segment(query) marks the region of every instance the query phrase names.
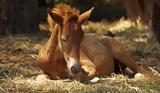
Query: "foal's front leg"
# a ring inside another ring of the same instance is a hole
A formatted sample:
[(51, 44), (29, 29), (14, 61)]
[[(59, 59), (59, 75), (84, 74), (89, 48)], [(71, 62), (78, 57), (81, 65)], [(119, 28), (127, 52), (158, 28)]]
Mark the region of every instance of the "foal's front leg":
[[(39, 54), (36, 60), (36, 62), (41, 69), (42, 69), (44, 73), (50, 77), (52, 79), (58, 79), (55, 73), (56, 72), (55, 67), (56, 69), (55, 62), (56, 64), (55, 58), (58, 56), (56, 50), (57, 52), (56, 48), (57, 50), (57, 46), (58, 42), (57, 44), (58, 40), (57, 42), (58, 36), (58, 32), (57, 25), (56, 25), (53, 30), (49, 39), (45, 45), (43, 46), (42, 47), (40, 51), (39, 50)], [(41, 76), (45, 77), (44, 75)]]
[(98, 80), (96, 81), (90, 79), (94, 79), (95, 76), (96, 78), (96, 67), (88, 57), (81, 51), (80, 53), (80, 57), (81, 67), (82, 70), (80, 74), (80, 82), (83, 82), (81, 83), (86, 82), (92, 82), (90, 83), (98, 82)]
[(82, 70), (80, 74), (80, 82), (85, 83), (96, 83), (100, 80), (97, 76), (96, 78), (96, 68), (91, 64), (86, 64), (88, 65), (83, 65), (82, 68)]

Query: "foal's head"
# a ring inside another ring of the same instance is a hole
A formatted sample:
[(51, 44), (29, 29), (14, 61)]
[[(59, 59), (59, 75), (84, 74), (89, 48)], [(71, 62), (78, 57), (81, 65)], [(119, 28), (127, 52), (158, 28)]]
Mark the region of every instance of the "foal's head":
[(63, 54), (65, 59), (67, 63), (67, 67), (71, 75), (73, 75), (79, 73), (81, 70), (79, 57), (80, 53), (80, 44), (84, 35), (84, 33), (81, 27), (81, 26), (87, 18), (88, 19), (93, 9), (93, 8), (86, 12), (80, 15), (78, 10), (67, 5), (60, 5), (53, 11), (52, 12), (49, 8), (48, 11), (48, 12), (50, 16), (53, 20), (53, 21), (59, 25), (59, 35), (58, 42), (59, 48)]

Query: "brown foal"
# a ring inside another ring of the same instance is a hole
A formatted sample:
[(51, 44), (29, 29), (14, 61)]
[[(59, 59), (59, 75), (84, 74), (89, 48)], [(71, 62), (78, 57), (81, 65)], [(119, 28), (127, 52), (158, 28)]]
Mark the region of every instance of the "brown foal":
[(52, 29), (51, 36), (45, 46), (43, 46), (41, 50), (37, 59), (37, 62), (40, 68), (52, 79), (61, 79), (70, 77), (70, 76), (74, 78), (83, 82), (93, 79), (95, 77), (101, 77), (109, 75), (115, 71), (119, 65), (123, 67), (122, 71), (123, 70), (127, 67), (131, 69), (134, 72), (146, 73), (146, 72), (142, 67), (135, 64), (133, 60), (121, 46), (118, 42), (113, 39), (113, 38), (105, 36), (100, 36), (85, 34), (84, 33), (81, 26), (89, 17), (91, 14), (94, 8), (92, 8), (86, 12), (80, 15), (78, 10), (67, 5), (63, 4), (60, 4), (56, 6), (53, 11), (49, 9), (48, 10), (49, 15), (48, 19), (50, 27), (52, 27)]

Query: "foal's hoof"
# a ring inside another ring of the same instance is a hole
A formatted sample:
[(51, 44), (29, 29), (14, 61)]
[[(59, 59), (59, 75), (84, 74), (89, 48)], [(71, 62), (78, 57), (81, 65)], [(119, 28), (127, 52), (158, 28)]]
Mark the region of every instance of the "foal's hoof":
[(100, 79), (99, 77), (94, 77), (91, 81), (90, 79), (90, 83), (97, 83), (101, 80)]
[(136, 73), (134, 77), (135, 79), (139, 79), (144, 78), (144, 75), (140, 73)]
[(44, 74), (42, 74), (38, 75), (35, 79), (37, 81), (45, 81), (50, 79), (48, 75)]
[(63, 79), (62, 82), (72, 82), (74, 80), (70, 79)]
[(100, 79), (99, 77), (94, 77), (94, 78), (90, 80), (86, 79), (84, 79), (80, 80), (81, 83), (85, 84), (92, 83), (90, 84), (97, 83), (101, 80)]

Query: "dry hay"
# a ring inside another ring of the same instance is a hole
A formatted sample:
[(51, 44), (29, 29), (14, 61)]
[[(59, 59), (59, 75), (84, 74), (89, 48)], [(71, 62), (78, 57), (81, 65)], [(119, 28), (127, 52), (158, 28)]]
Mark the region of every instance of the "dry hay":
[(28, 35), (20, 35), (1, 37), (0, 40), (1, 44), (0, 45), (0, 93), (22, 93), (26, 92), (33, 93), (75, 93), (75, 92), (80, 93), (107, 93), (105, 92), (112, 93), (158, 93), (160, 90), (160, 80), (158, 72), (160, 72), (160, 45), (157, 43), (148, 43), (146, 37), (147, 35), (145, 29), (141, 28), (141, 26), (137, 27), (133, 25), (130, 21), (123, 20), (113, 23), (101, 22), (94, 23), (90, 22), (82, 27), (88, 32), (97, 32), (103, 34), (107, 31), (111, 31), (116, 34), (115, 39), (122, 43), (123, 47), (129, 52), (131, 56), (135, 59), (136, 63), (141, 65), (145, 67), (149, 67), (152, 71), (151, 75), (145, 76), (146, 77), (135, 78), (131, 79), (125, 76), (121, 75), (117, 75), (113, 74), (111, 77), (101, 78), (100, 82), (93, 84), (82, 84), (77, 81), (63, 82), (60, 80), (52, 81), (54, 80), (38, 81), (35, 80), (35, 76), (42, 73), (35, 63), (35, 59), (38, 53), (40, 46), (45, 43), (48, 37), (40, 34)]

